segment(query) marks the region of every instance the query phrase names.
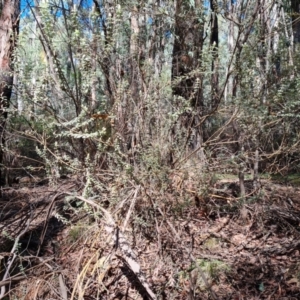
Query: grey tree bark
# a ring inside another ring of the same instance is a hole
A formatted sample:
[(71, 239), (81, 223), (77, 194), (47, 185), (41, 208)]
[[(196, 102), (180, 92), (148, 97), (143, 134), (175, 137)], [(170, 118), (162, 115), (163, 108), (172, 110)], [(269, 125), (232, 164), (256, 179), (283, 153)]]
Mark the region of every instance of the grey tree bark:
[[(18, 34), (19, 26), (20, 2), (19, 0), (4, 0), (2, 3), (2, 9), (0, 17), (0, 142), (0, 164), (4, 163), (3, 162), (3, 158), (5, 145), (5, 131), (7, 116), (7, 110), (11, 96), (13, 83), (13, 54), (16, 44)], [(2, 168), (0, 168), (0, 172), (2, 173)], [(0, 179), (3, 175), (0, 173)]]

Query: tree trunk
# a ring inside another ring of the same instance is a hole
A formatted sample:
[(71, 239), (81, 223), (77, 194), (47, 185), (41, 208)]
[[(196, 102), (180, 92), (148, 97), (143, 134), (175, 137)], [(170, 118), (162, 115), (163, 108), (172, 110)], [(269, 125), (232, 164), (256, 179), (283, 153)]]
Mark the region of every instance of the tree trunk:
[[(224, 96), (225, 104), (226, 104), (230, 101), (231, 103), (233, 92), (233, 77), (231, 74), (233, 70), (232, 63), (231, 65), (232, 56), (234, 52), (234, 35), (235, 31), (234, 22), (230, 19), (228, 19), (228, 24), (229, 22), (228, 29), (228, 34), (227, 47), (229, 52), (228, 65), (229, 66), (226, 71), (227, 82), (225, 91)], [(234, 15), (235, 11), (234, 1), (232, 0), (229, 2), (228, 13), (231, 17), (232, 16)]]
[(292, 19), (292, 24), (294, 39), (294, 43), (295, 47), (299, 42), (300, 44), (300, 25), (299, 21), (300, 13), (300, 4), (299, 0), (291, 0), (291, 9), (292, 15), (291, 13)]
[[(193, 7), (188, 0), (179, 0), (176, 2), (175, 15), (175, 38), (173, 50), (172, 71), (173, 95), (188, 99), (193, 110), (192, 112), (185, 112), (181, 117), (181, 125), (187, 130), (186, 141), (193, 150), (201, 149), (202, 141), (202, 127), (200, 123), (201, 116), (203, 116), (204, 107), (203, 98), (203, 76), (200, 71), (201, 67), (201, 60), (204, 37), (204, 22), (200, 15), (203, 14), (203, 4), (201, 0), (196, 0)], [(202, 160), (201, 152), (197, 152)]]
[[(5, 143), (5, 130), (7, 115), (7, 109), (11, 96), (12, 89), (13, 83), (13, 52), (15, 48), (18, 34), (19, 24), (20, 2), (19, 0), (5, 0), (1, 2), (3, 4), (1, 13), (0, 18), (0, 134), (1, 138), (0, 149), (0, 164), (3, 164), (3, 158)], [(0, 167), (0, 178), (2, 178), (2, 171)]]
[(219, 74), (218, 70), (219, 62), (218, 50), (219, 40), (218, 19), (216, 9), (217, 4), (214, 0), (210, 0), (211, 16), (211, 28), (210, 43), (212, 54), (212, 58), (211, 73), (212, 71), (211, 80), (211, 107), (212, 109), (216, 109), (220, 101), (218, 92), (219, 88)]

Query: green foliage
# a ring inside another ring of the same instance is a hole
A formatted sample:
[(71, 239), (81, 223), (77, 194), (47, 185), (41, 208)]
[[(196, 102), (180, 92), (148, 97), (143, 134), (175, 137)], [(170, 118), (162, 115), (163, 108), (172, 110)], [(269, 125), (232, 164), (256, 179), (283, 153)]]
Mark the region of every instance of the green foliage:
[(83, 237), (87, 233), (88, 229), (88, 227), (87, 225), (79, 224), (77, 225), (75, 225), (70, 228), (68, 235), (69, 242), (72, 243), (78, 242), (79, 239)]
[(197, 259), (197, 264), (203, 271), (207, 276), (212, 279), (217, 277), (221, 272), (225, 272), (230, 270), (230, 268), (227, 264), (222, 261), (213, 259), (209, 260), (210, 259)]
[[(197, 289), (204, 290), (208, 288), (207, 283), (202, 279), (204, 275), (209, 284), (213, 281), (217, 280), (219, 275), (225, 272), (231, 271), (230, 270), (230, 266), (224, 262), (219, 260), (211, 259), (197, 259), (195, 263), (191, 264), (188, 270), (187, 271), (183, 271), (179, 273), (179, 277), (186, 278), (186, 280), (189, 276), (188, 273), (194, 272), (196, 275), (196, 285), (195, 285)], [(201, 268), (202, 272), (200, 272), (198, 268)]]
[[(87, 178), (86, 193), (98, 184), (94, 176), (96, 165), (105, 162), (105, 168), (127, 169), (127, 174), (136, 176), (149, 184), (158, 183), (157, 188), (164, 190), (168, 188), (169, 168), (177, 167), (190, 158), (189, 153), (194, 151), (203, 164), (223, 155), (224, 171), (231, 169), (228, 156), (243, 148), (251, 160), (255, 149), (259, 148), (264, 166), (275, 161), (282, 165), (287, 164), (297, 169), (293, 162), (297, 160), (298, 144), (298, 102), (299, 79), (294, 70), (298, 69), (299, 59), (287, 43), (287, 25), (279, 22), (267, 35), (265, 26), (259, 18), (252, 19), (252, 4), (243, 12), (244, 17), (240, 19), (240, 11), (234, 5), (232, 13), (241, 25), (231, 21), (230, 14), (218, 19), (219, 42), (216, 50), (206, 36), (212, 35), (210, 8), (194, 1), (186, 1), (182, 4), (189, 8), (176, 16), (173, 4), (168, 3), (162, 8), (147, 2), (143, 3), (123, 2), (117, 5), (103, 4), (102, 10), (85, 6), (69, 8), (60, 7), (60, 14), (54, 15), (52, 3), (43, 2), (39, 11), (33, 11), (22, 19), (19, 46), (15, 54), (15, 65), (18, 82), (10, 120), (10, 130), (20, 132), (20, 148), (29, 148), (42, 158), (45, 170), (49, 177), (58, 177), (64, 173), (80, 172), (90, 174)], [(185, 47), (178, 55), (184, 55), (193, 61), (192, 66), (187, 62), (181, 75), (175, 76), (174, 41), (178, 38), (183, 38)], [(198, 31), (205, 30), (203, 40), (199, 45), (194, 45), (197, 36), (187, 28), (176, 28), (175, 17), (182, 25), (199, 26)], [(172, 95), (177, 85), (188, 85), (188, 95)], [(216, 5), (213, 9), (217, 16), (229, 8)], [(195, 109), (193, 99), (198, 92), (202, 103)], [(273, 19), (275, 13), (270, 7), (265, 10)], [(238, 114), (228, 123), (232, 113), (237, 108)], [(285, 152), (289, 153), (289, 160), (282, 159)], [(137, 16), (138, 24), (134, 26), (133, 15)], [(247, 30), (252, 26), (252, 34), (246, 35)], [(96, 115), (108, 117), (102, 120)], [(231, 37), (234, 44), (228, 44)], [(133, 48), (140, 50), (133, 54)], [(190, 17), (193, 21), (185, 23)], [(224, 143), (224, 147), (215, 147)], [(275, 72), (280, 67), (280, 74)], [(272, 49), (267, 45), (274, 44)]]

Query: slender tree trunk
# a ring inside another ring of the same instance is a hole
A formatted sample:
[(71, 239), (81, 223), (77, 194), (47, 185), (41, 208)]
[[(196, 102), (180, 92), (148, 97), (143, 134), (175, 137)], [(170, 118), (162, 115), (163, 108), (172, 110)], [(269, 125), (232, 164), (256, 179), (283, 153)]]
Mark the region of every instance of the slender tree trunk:
[(260, 71), (259, 91), (261, 98), (261, 103), (263, 106), (266, 102), (266, 97), (268, 93), (267, 79), (268, 67), (268, 42), (270, 39), (268, 23), (268, 16), (266, 15), (268, 11), (266, 0), (261, 0), (261, 4), (259, 14), (260, 25), (259, 28), (259, 38), (258, 49), (257, 66)]
[(218, 74), (219, 60), (218, 50), (219, 40), (218, 19), (217, 14), (215, 9), (217, 4), (214, 0), (210, 0), (211, 14), (211, 31), (210, 42), (212, 54), (212, 64), (211, 69), (212, 73), (211, 82), (211, 93), (212, 91), (211, 100), (211, 105), (212, 109), (216, 109), (219, 103), (220, 99), (218, 99), (219, 81), (219, 72)]
[(274, 57), (273, 64), (272, 69), (273, 67), (274, 81), (278, 84), (280, 80), (281, 66), (281, 60), (279, 51), (279, 30), (280, 8), (277, 3), (274, 3), (271, 15), (274, 21), (270, 26), (271, 26), (272, 38), (272, 52)]
[[(292, 79), (294, 78), (295, 74), (294, 70), (292, 69), (294, 66), (293, 51), (295, 51), (297, 46), (300, 42), (300, 26), (299, 22), (300, 12), (300, 5), (299, 0), (297, 0), (298, 6), (294, 6), (296, 7), (294, 8), (298, 7), (298, 10), (292, 13), (292, 24), (292, 29), (293, 33), (289, 32), (289, 30), (285, 14), (283, 7), (280, 7), (280, 14), (282, 19), (282, 23), (284, 27), (284, 30), (286, 41), (291, 41), (288, 45), (288, 55), (289, 67), (290, 65), (292, 71), (290, 77)], [(296, 14), (296, 19), (294, 19), (294, 18)], [(292, 1), (292, 3), (294, 2), (296, 1)]]
[(300, 1), (298, 0), (291, 0), (291, 7), (292, 15), (291, 13), (292, 19), (292, 27), (293, 31), (294, 43), (295, 47), (299, 42), (300, 44), (300, 24), (299, 20), (300, 14)]
[(140, 117), (136, 110), (141, 106), (140, 92), (142, 85), (140, 67), (142, 63), (142, 60), (146, 59), (141, 55), (140, 42), (140, 26), (139, 21), (141, 17), (139, 9), (135, 6), (131, 10), (130, 24), (131, 29), (130, 42), (130, 57), (129, 61), (130, 65), (130, 96), (132, 100), (128, 111), (125, 115), (130, 116), (127, 120), (127, 125), (130, 132), (130, 136), (128, 141), (126, 141), (129, 148), (133, 149), (140, 141)]
[[(7, 109), (11, 97), (13, 82), (13, 52), (15, 48), (18, 34), (19, 26), (20, 0), (5, 0), (1, 2), (3, 3), (0, 19), (0, 136), (1, 140), (0, 149), (0, 164), (4, 163), (3, 162), (3, 158), (5, 143), (5, 129), (7, 117)], [(0, 172), (0, 178), (3, 176)]]
[[(227, 72), (226, 75), (228, 79), (224, 95), (225, 103), (227, 104), (231, 99), (232, 101), (233, 89), (233, 77), (231, 74), (233, 68), (232, 67), (231, 63), (232, 57), (234, 50), (234, 34), (235, 30), (234, 23), (231, 19), (228, 19), (229, 26), (228, 27), (228, 36), (227, 45), (229, 53), (229, 57), (228, 62), (229, 67), (226, 72)], [(233, 16), (235, 10), (234, 1), (232, 0), (229, 3), (229, 7), (228, 9), (230, 16)]]

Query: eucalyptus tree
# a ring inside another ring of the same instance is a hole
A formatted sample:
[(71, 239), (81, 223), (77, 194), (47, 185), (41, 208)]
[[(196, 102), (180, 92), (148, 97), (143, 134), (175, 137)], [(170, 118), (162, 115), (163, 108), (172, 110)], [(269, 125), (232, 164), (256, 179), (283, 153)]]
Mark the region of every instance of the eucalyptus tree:
[(210, 43), (212, 54), (212, 60), (211, 73), (212, 71), (211, 86), (212, 92), (211, 107), (215, 107), (220, 103), (219, 94), (219, 70), (218, 72), (219, 64), (219, 55), (218, 53), (219, 41), (218, 8), (217, 4), (214, 0), (210, 0), (211, 19), (210, 20), (211, 31), (210, 36)]
[(205, 20), (204, 13), (204, 1), (198, 0), (193, 3), (185, 0), (176, 1), (175, 12), (174, 37), (175, 37), (173, 49), (172, 64), (172, 68), (173, 94), (181, 99), (185, 99), (189, 101), (193, 111), (190, 113), (185, 112), (185, 116), (183, 120), (183, 124), (188, 130), (186, 142), (190, 141), (193, 134), (192, 145), (193, 149), (200, 148), (202, 144), (203, 135), (201, 131), (201, 118), (204, 112), (203, 85), (203, 76), (201, 71), (202, 63), (202, 54), (205, 36), (204, 31)]
[(11, 94), (12, 90), (13, 78), (13, 54), (16, 46), (19, 29), (20, 7), (20, 1), (10, 1), (6, 0), (2, 2), (0, 21), (0, 36), (1, 40), (0, 47), (0, 52), (1, 80), (0, 84), (1, 106), (1, 115), (3, 115), (10, 99)]
[(3, 154), (5, 143), (5, 130), (7, 115), (7, 110), (11, 96), (13, 83), (13, 74), (14, 70), (13, 59), (14, 51), (16, 46), (18, 33), (19, 29), (20, 7), (20, 0), (3, 0), (2, 3), (0, 19), (0, 137), (1, 141), (0, 150), (0, 162), (2, 165), (3, 159)]

